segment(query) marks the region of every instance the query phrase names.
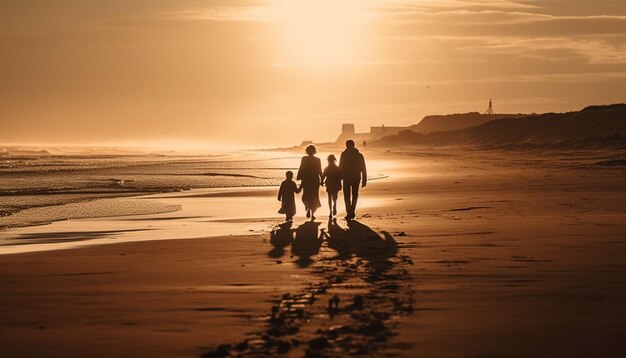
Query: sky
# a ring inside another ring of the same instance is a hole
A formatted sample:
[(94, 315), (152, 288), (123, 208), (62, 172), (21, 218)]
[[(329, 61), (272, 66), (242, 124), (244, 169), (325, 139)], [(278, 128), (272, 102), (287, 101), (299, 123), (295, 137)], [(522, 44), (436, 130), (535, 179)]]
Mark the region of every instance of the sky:
[(424, 115), (484, 111), (492, 97), (496, 113), (562, 112), (580, 109), (588, 105), (626, 102), (626, 0), (305, 0), (100, 0), (0, 0), (0, 143), (22, 144), (219, 146), (223, 145), (272, 147), (298, 144), (301, 140), (334, 141), (343, 122), (355, 123), (358, 131), (367, 131), (370, 125), (415, 125)]

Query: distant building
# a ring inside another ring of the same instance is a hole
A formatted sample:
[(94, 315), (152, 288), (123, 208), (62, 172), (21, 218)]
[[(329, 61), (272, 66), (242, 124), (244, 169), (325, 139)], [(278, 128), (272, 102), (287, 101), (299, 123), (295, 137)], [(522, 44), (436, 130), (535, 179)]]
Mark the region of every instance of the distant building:
[(370, 127), (370, 131), (366, 133), (356, 133), (354, 124), (350, 123), (346, 123), (342, 125), (342, 130), (336, 142), (342, 142), (351, 139), (357, 142), (360, 142), (370, 140), (375, 140), (383, 138), (383, 137), (397, 134), (403, 130), (409, 129), (409, 127), (389, 127), (384, 125), (380, 126), (374, 126)]
[(406, 130), (410, 128), (408, 127), (401, 127), (397, 126), (391, 127), (383, 125), (379, 127), (378, 126), (374, 126), (370, 127), (370, 132), (371, 136), (375, 139), (384, 137), (386, 136), (395, 135), (404, 130)]
[(345, 137), (354, 136), (355, 134), (355, 128), (354, 124), (350, 123), (345, 123), (343, 124), (342, 125), (342, 129), (341, 136), (347, 136)]

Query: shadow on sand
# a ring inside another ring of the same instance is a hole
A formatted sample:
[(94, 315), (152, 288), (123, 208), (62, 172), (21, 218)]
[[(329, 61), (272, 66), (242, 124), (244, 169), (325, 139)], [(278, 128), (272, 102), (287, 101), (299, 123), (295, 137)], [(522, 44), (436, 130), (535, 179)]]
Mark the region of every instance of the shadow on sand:
[(306, 222), (300, 225), (296, 229), (292, 229), (292, 222), (286, 222), (281, 224), (270, 233), (270, 242), (273, 247), (268, 253), (268, 257), (275, 258), (282, 257), (285, 253), (285, 248), (291, 244), (291, 254), (298, 257), (296, 263), (299, 267), (308, 267), (314, 262), (312, 256), (317, 255), (324, 239), (323, 232), (318, 235), (320, 223), (314, 222)]
[[(295, 293), (286, 293), (273, 301), (270, 314), (264, 316), (266, 326), (238, 343), (224, 344), (202, 355), (202, 358), (236, 356), (290, 356), (327, 357), (384, 353), (378, 349), (389, 347), (387, 342), (395, 335), (398, 317), (413, 313), (413, 287), (410, 283), (411, 275), (407, 268), (412, 262), (408, 256), (398, 255), (398, 246), (392, 235), (382, 230), (380, 234), (363, 223), (350, 220), (344, 228), (334, 220), (329, 220), (327, 229), (320, 229), (318, 222), (307, 222), (293, 229), (290, 222), (282, 224), (272, 231), (271, 238), (272, 250), (267, 254), (272, 257), (278, 257), (285, 254), (285, 247), (291, 244), (291, 253), (296, 259), (295, 264), (301, 267), (311, 267), (311, 273), (317, 278)], [(302, 332), (304, 326), (310, 326), (309, 330)], [(321, 248), (325, 240), (328, 247)]]
[(394, 238), (387, 231), (382, 231), (383, 237), (366, 225), (355, 220), (349, 221), (345, 229), (338, 225), (335, 218), (328, 223), (328, 231), (326, 237), (329, 248), (337, 251), (339, 260), (349, 260), (353, 255), (368, 261), (372, 268), (378, 271), (386, 270), (390, 265), (389, 259), (397, 255), (398, 251), (397, 244)]
[(278, 228), (271, 231), (270, 236), (270, 242), (273, 247), (268, 253), (268, 256), (272, 258), (277, 258), (282, 257), (285, 253), (285, 247), (289, 246), (293, 242), (295, 230), (292, 227), (292, 222), (289, 221), (278, 225)]
[(312, 256), (317, 255), (323, 242), (323, 230), (320, 234), (318, 229), (320, 224), (319, 222), (308, 221), (297, 227), (295, 234), (295, 238), (292, 244), (292, 254), (298, 257), (296, 264), (301, 267), (308, 267), (314, 262)]
[(269, 258), (281, 258), (285, 253), (285, 248), (291, 244), (291, 254), (298, 257), (295, 264), (301, 267), (308, 267), (314, 262), (313, 257), (318, 254), (325, 238), (329, 248), (337, 252), (337, 260), (345, 261), (350, 259), (354, 256), (368, 261), (372, 268), (378, 271), (384, 270), (390, 265), (389, 259), (397, 254), (398, 250), (396, 242), (392, 235), (385, 231), (381, 231), (382, 236), (363, 223), (353, 220), (348, 222), (346, 228), (339, 225), (336, 219), (328, 220), (328, 229), (319, 230), (320, 222), (306, 222), (293, 229), (292, 222), (284, 222), (270, 233), (270, 242), (273, 247), (268, 253)]

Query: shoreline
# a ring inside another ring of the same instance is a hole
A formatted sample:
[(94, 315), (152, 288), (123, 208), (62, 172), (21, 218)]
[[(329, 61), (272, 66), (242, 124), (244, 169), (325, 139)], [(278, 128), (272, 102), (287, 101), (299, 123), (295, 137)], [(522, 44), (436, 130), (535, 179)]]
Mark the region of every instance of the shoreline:
[[(124, 216), (110, 216), (56, 221), (46, 225), (37, 225), (10, 229), (0, 232), (0, 239), (4, 242), (0, 247), (0, 255), (79, 248), (94, 245), (114, 244), (123, 242), (169, 240), (255, 234), (260, 235), (264, 232), (269, 232), (273, 227), (272, 223), (281, 222), (282, 215), (276, 213), (279, 206), (278, 202), (270, 199), (276, 195), (275, 191), (265, 187), (242, 187), (197, 189), (181, 192), (153, 194), (131, 198), (138, 202), (152, 201), (171, 206), (180, 206), (179, 210), (155, 214), (143, 214)], [(363, 208), (375, 205), (370, 198), (362, 201)], [(205, 234), (207, 229), (213, 232), (209, 235)], [(240, 212), (239, 208), (246, 208), (244, 212)], [(263, 222), (261, 231), (258, 224)], [(303, 218), (300, 212), (297, 218)]]
[[(255, 222), (272, 219), (279, 220), (282, 216), (277, 213), (279, 205), (269, 198), (276, 195), (279, 185), (275, 184), (200, 188), (108, 198), (87, 199), (76, 202), (31, 209), (31, 216), (33, 210), (41, 209), (45, 210), (68, 211), (67, 218), (0, 229), (0, 255), (27, 252), (74, 248), (115, 242), (169, 239), (205, 237), (206, 233), (193, 232), (189, 235), (181, 235), (180, 231), (173, 230), (173, 225), (160, 225), (166, 222), (176, 222), (185, 227), (185, 232), (190, 232), (189, 226), (199, 226), (197, 221), (204, 218), (213, 223), (211, 227), (205, 228), (215, 232), (207, 236), (240, 235), (247, 234), (255, 230)], [(163, 231), (156, 239), (153, 231), (141, 233), (142, 226), (129, 224), (132, 220), (156, 223), (157, 229)], [(380, 173), (373, 173), (370, 183), (388, 179), (388, 174)], [(215, 210), (215, 206), (234, 208), (246, 208), (241, 212)], [(244, 226), (225, 225), (235, 220), (247, 222)], [(361, 204), (365, 207), (373, 205), (367, 197)], [(66, 234), (71, 238), (64, 243), (60, 234)], [(278, 157), (277, 160), (285, 160), (292, 153), (281, 153), (287, 157)], [(121, 205), (127, 215), (117, 215)], [(324, 203), (326, 193), (322, 187), (320, 194)], [(144, 211), (153, 211), (144, 215)]]
[[(107, 216), (56, 221), (45, 225), (34, 225), (8, 229), (0, 232), (0, 238), (8, 244), (0, 246), (0, 255), (16, 253), (68, 249), (93, 245), (99, 245), (133, 241), (143, 241), (191, 238), (195, 236), (207, 238), (206, 234), (200, 236), (196, 233), (190, 236), (175, 230), (174, 222), (188, 231), (187, 224), (197, 224), (198, 220), (215, 221), (219, 223), (220, 219), (228, 219), (233, 217), (226, 215), (215, 219), (216, 210), (213, 206), (222, 204), (235, 205), (244, 200), (257, 200), (270, 196), (267, 187), (236, 187), (228, 188), (193, 189), (187, 191), (144, 195), (127, 198), (105, 199), (106, 200), (131, 200), (140, 205), (152, 202), (179, 208), (177, 209), (160, 213), (117, 216)], [(241, 235), (248, 234), (248, 229), (239, 230), (235, 227), (223, 227), (223, 225), (213, 225), (212, 229), (218, 231), (208, 237), (216, 237), (235, 234)], [(246, 219), (253, 221), (262, 217), (250, 214)], [(155, 230), (165, 231), (154, 238)], [(207, 211), (198, 206), (203, 204), (207, 204)], [(66, 242), (61, 241), (62, 237), (70, 237)], [(199, 205), (197, 201), (204, 202)], [(77, 240), (72, 240), (73, 235)]]

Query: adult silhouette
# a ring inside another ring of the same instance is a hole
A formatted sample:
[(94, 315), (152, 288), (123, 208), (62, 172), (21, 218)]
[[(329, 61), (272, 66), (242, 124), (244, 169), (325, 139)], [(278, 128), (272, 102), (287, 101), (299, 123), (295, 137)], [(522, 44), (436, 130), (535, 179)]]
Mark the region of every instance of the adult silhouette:
[(319, 194), (322, 172), (320, 159), (314, 156), (317, 152), (315, 146), (310, 145), (305, 149), (307, 155), (303, 157), (297, 174), (297, 180), (301, 180), (301, 186), (303, 191), (302, 200), (305, 206), (307, 218), (311, 218), (311, 221), (315, 220), (314, 213), (321, 205)]
[(355, 212), (359, 193), (359, 186), (365, 187), (367, 183), (367, 175), (365, 161), (363, 156), (355, 146), (354, 140), (348, 140), (346, 143), (346, 149), (342, 152), (339, 165), (341, 173), (343, 185), (344, 199), (347, 213), (346, 220), (353, 220), (356, 216)]

